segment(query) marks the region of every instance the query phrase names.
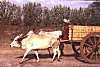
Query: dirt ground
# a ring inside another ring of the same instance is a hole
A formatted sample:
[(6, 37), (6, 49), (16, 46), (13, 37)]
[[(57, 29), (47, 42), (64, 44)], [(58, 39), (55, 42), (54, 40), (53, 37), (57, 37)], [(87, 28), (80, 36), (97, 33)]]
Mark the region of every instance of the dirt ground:
[(26, 50), (24, 50), (20, 48), (11, 48), (9, 44), (11, 43), (11, 39), (12, 39), (17, 35), (16, 32), (20, 32), (17, 30), (19, 29), (15, 27), (11, 27), (7, 28), (7, 26), (6, 26), (1, 27), (0, 25), (0, 67), (100, 67), (100, 64), (92, 64), (86, 63), (83, 61), (77, 60), (75, 57), (75, 55), (72, 49), (70, 44), (64, 44), (64, 55), (60, 57), (60, 62), (56, 60), (52, 63), (50, 62), (52, 57), (52, 49), (50, 49), (51, 54), (48, 53), (48, 50), (39, 50), (40, 61), (38, 64), (36, 61), (36, 57), (33, 51), (30, 52), (25, 59), (25, 62), (21, 64), (19, 64), (19, 63), (22, 58), (25, 51)]
[(10, 48), (8, 45), (7, 48), (1, 49), (0, 50), (0, 67), (100, 67), (100, 64), (92, 64), (86, 63), (82, 61), (77, 60), (75, 57), (75, 55), (72, 49), (71, 50), (71, 45), (69, 44), (70, 45), (65, 45), (64, 50), (64, 56), (61, 56), (60, 58), (60, 62), (56, 60), (52, 63), (50, 62), (52, 57), (52, 50), (50, 49), (51, 54), (48, 53), (48, 50), (39, 50), (39, 53), (40, 61), (38, 64), (36, 61), (36, 57), (33, 51), (30, 52), (25, 59), (25, 61), (21, 64), (18, 63), (21, 61), (21, 60), (25, 51), (25, 50), (20, 49), (22, 48)]

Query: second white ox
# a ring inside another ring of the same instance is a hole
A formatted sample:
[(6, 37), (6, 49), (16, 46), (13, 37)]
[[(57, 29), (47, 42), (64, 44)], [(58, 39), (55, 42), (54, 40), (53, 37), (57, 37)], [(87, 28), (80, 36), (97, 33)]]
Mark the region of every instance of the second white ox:
[[(16, 47), (23, 46), (24, 44), (26, 48), (26, 52), (25, 52), (23, 57), (21, 61), (21, 64), (24, 60), (24, 59), (28, 53), (32, 50), (34, 50), (35, 53), (37, 57), (37, 62), (39, 62), (38, 50), (41, 49), (46, 49), (50, 47), (52, 47), (54, 55), (53, 56), (52, 61), (54, 61), (55, 57), (57, 54), (58, 52), (58, 61), (60, 56), (60, 52), (59, 45), (60, 45), (59, 38), (55, 38), (52, 34), (41, 35), (43, 36), (39, 35), (37, 35), (31, 32), (31, 35), (30, 33), (30, 32), (29, 32), (27, 37), (23, 39), (20, 37), (22, 36), (17, 36), (10, 45), (12, 47)], [(23, 40), (19, 41), (21, 38)], [(21, 44), (20, 46), (20, 41), (21, 43)]]

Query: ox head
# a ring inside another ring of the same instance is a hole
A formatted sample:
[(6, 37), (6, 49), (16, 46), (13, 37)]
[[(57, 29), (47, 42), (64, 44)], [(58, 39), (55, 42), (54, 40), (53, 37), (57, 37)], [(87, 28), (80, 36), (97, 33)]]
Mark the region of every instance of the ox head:
[(23, 38), (23, 34), (22, 34), (18, 36), (14, 38), (14, 39), (10, 45), (12, 47), (20, 47), (21, 45), (21, 41)]

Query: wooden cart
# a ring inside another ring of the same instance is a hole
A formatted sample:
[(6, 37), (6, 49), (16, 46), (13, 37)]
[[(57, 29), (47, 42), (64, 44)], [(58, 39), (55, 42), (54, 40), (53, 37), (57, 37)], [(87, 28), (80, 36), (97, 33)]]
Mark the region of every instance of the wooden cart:
[(91, 63), (100, 63), (100, 26), (77, 26), (73, 25), (73, 29), (69, 29), (69, 40), (61, 40), (64, 41), (69, 41), (72, 45), (73, 50), (76, 54), (80, 54), (80, 55), (84, 60), (85, 61)]

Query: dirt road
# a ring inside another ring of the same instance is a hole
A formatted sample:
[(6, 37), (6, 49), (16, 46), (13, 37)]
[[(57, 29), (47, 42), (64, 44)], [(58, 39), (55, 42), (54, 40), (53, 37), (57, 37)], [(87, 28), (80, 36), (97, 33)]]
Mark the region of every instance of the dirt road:
[(8, 45), (9, 48), (4, 47), (6, 48), (1, 48), (0, 51), (0, 67), (100, 67), (100, 64), (91, 64), (80, 61), (76, 59), (75, 60), (75, 55), (71, 47), (71, 45), (63, 45), (65, 46), (64, 51), (64, 56), (61, 56), (60, 61), (60, 62), (56, 60), (52, 63), (50, 62), (52, 57), (52, 51), (51, 49), (51, 54), (50, 56), (47, 50), (41, 50), (39, 51), (40, 61), (41, 62), (37, 63), (35, 57), (36, 59), (36, 57), (33, 51), (30, 52), (25, 59), (25, 62), (21, 64), (19, 64), (19, 62), (22, 58), (25, 51), (25, 50), (20, 49), (22, 48), (10, 48)]

